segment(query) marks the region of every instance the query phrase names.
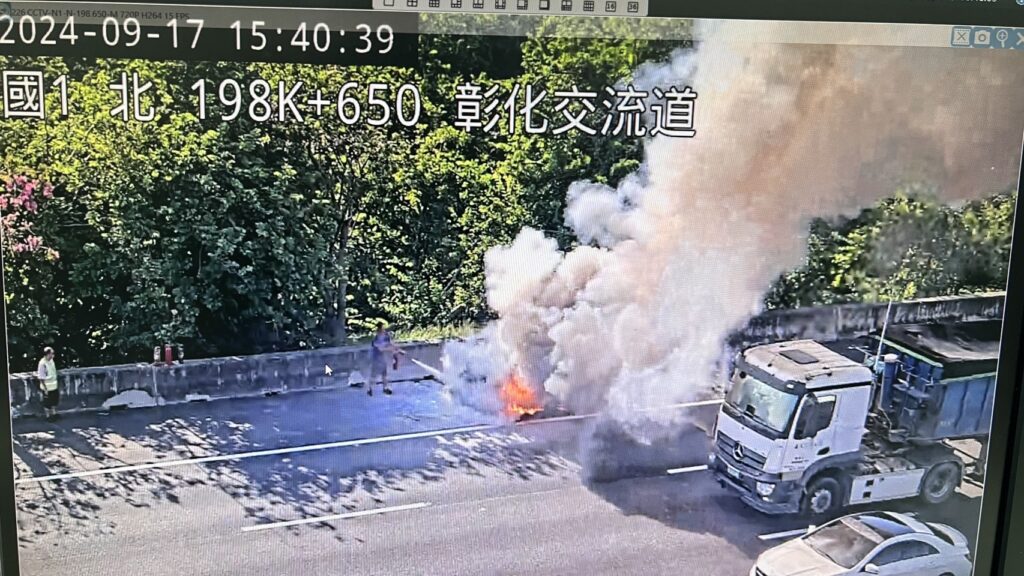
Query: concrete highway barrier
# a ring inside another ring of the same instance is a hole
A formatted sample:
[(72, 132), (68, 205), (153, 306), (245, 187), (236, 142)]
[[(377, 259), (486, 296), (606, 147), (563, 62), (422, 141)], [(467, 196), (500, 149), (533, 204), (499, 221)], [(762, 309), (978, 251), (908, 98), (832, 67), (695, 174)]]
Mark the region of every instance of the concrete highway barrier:
[[(767, 311), (751, 319), (745, 329), (734, 336), (731, 343), (739, 348), (758, 344), (797, 339), (813, 339), (825, 342), (864, 335), (881, 329), (886, 320), (888, 303), (850, 304)], [(892, 309), (888, 311), (890, 324), (907, 324), (1002, 319), (1005, 291), (985, 294), (929, 298), (893, 303)]]
[[(132, 364), (112, 366), (64, 369), (60, 370), (61, 411), (66, 412), (144, 407), (191, 401), (236, 398), (347, 386), (352, 373), (368, 374), (369, 345), (231, 357), (190, 360), (175, 365)], [(854, 304), (769, 311), (751, 319), (746, 328), (734, 336), (730, 344), (737, 347), (766, 342), (802, 338), (811, 338), (826, 341), (861, 335), (880, 329), (885, 320), (887, 305), (883, 304)], [(1001, 318), (1005, 292), (975, 295), (925, 299), (895, 303), (890, 314), (890, 323), (897, 324), (943, 321), (959, 321)], [(440, 365), (442, 342), (406, 342), (401, 345), (408, 355), (402, 359), (402, 368), (392, 376), (393, 382), (427, 377), (431, 373), (412, 360), (434, 367)], [(40, 396), (33, 373), (12, 374), (9, 383), (15, 417), (41, 414)]]
[[(191, 360), (171, 365), (145, 363), (60, 370), (61, 412), (67, 412), (144, 407), (173, 403), (264, 395), (348, 386), (352, 373), (368, 374), (369, 345), (242, 356)], [(410, 360), (414, 359), (434, 367), (440, 364), (441, 343), (436, 342), (407, 342), (400, 344), (408, 355), (402, 358), (399, 370), (389, 378), (394, 381), (422, 378), (428, 374)], [(35, 375), (31, 373), (12, 374), (9, 381), (12, 404), (16, 417), (40, 414), (42, 409)]]

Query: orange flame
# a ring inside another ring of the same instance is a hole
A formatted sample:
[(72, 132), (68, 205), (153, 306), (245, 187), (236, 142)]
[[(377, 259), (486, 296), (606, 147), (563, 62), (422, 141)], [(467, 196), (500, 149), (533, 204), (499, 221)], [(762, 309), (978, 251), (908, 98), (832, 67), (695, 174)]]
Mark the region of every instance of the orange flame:
[(503, 404), (507, 415), (517, 419), (536, 414), (542, 411), (543, 407), (537, 397), (536, 393), (520, 375), (514, 372), (504, 379), (499, 392), (499, 396)]

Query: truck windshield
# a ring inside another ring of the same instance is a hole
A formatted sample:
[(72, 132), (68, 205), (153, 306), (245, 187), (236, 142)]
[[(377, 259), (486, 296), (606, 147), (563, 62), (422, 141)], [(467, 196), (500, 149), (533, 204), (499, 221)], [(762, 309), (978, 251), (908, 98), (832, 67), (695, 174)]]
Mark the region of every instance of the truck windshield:
[(733, 384), (726, 401), (735, 409), (754, 420), (780, 434), (784, 434), (799, 400), (798, 396), (773, 387), (741, 371), (737, 371), (733, 378)]

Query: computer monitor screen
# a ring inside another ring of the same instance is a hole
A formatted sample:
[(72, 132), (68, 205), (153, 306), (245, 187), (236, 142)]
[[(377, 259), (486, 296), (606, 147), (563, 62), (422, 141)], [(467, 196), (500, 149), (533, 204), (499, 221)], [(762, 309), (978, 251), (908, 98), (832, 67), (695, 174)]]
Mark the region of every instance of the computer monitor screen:
[(138, 574), (614, 574), (967, 576), (992, 546), (978, 544), (995, 407), (1013, 399), (999, 373), (1024, 124), (1024, 27), (651, 17), (651, 2), (555, 0), (375, 0), (358, 9), (23, 1), (0, 5), (0, 203), (11, 441), (5, 568), (23, 576)]

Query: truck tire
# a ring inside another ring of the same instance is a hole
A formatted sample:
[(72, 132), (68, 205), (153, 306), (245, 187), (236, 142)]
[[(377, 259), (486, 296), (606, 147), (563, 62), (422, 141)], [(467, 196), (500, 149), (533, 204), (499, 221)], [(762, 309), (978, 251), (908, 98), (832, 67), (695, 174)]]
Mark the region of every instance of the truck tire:
[(930, 504), (941, 504), (950, 498), (955, 492), (962, 480), (962, 472), (960, 466), (952, 462), (942, 462), (932, 467), (927, 473), (922, 481), (920, 493), (923, 500)]
[(801, 508), (804, 515), (815, 516), (825, 516), (830, 515), (837, 511), (842, 505), (842, 486), (836, 479), (829, 476), (822, 476), (815, 479), (808, 485), (803, 498)]

